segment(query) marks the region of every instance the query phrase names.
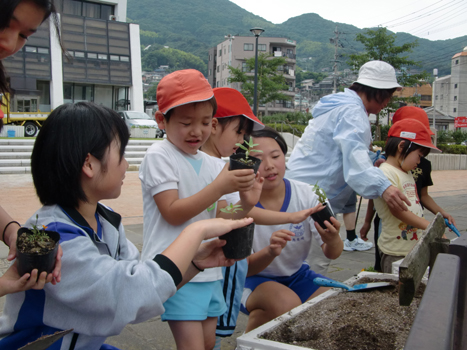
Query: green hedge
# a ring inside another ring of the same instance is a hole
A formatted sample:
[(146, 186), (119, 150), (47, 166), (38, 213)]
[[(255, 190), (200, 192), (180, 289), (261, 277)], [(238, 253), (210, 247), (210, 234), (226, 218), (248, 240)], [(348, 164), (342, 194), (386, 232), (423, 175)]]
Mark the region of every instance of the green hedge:
[(307, 125), (289, 124), (274, 123), (270, 123), (268, 124), (264, 124), (270, 127), (275, 129), (280, 132), (287, 132), (295, 135), (299, 137), (302, 135)]
[(442, 144), (438, 144), (437, 146), (443, 153), (448, 154), (467, 154), (467, 146), (461, 145), (452, 145)]

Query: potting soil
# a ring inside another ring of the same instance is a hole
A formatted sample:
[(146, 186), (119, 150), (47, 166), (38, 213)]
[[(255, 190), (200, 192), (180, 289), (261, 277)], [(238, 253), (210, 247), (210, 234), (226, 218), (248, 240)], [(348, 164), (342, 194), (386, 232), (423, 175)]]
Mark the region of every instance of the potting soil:
[(382, 289), (375, 289), (362, 292), (342, 292), (321, 301), (272, 330), (262, 334), (261, 338), (303, 347), (318, 350), (391, 350), (403, 348), (409, 333), (426, 285), (421, 284), (410, 306), (399, 306), (399, 299), (397, 281), (387, 279), (383, 280), (366, 278), (359, 279), (358, 283), (381, 282), (391, 282), (393, 286)]

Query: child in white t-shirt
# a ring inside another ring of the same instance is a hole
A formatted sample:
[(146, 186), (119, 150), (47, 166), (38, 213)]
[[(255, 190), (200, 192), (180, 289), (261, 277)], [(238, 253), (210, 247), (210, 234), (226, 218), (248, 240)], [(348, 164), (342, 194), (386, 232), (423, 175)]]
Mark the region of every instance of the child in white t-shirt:
[[(210, 156), (199, 150), (211, 134), (213, 116), (217, 107), (215, 98), (211, 87), (201, 72), (189, 69), (174, 72), (163, 78), (158, 85), (157, 96), (159, 109), (156, 113), (156, 120), (160, 128), (166, 130), (167, 140), (153, 144), (148, 150), (141, 165), (139, 177), (142, 183), (144, 220), (142, 260), (147, 259), (164, 250), (190, 223), (205, 219), (220, 217), (235, 219), (245, 216), (258, 200), (263, 180), (255, 175), (252, 169), (229, 171), (227, 166), (219, 173), (217, 164)], [(200, 273), (182, 288), (164, 304), (165, 310), (161, 320), (167, 320), (174, 336), (178, 349), (198, 349), (213, 348), (215, 341), (215, 329), (218, 318), (226, 309), (221, 287), (222, 274), (220, 268), (213, 268)], [(243, 210), (233, 214), (223, 214), (218, 209), (227, 206), (223, 195), (240, 190), (240, 200)]]
[[(253, 113), (246, 99), (238, 90), (226, 87), (213, 89), (217, 104), (217, 111), (214, 117), (211, 135), (201, 149), (211, 156), (219, 165), (219, 172), (224, 168), (225, 162), (222, 158), (228, 157), (237, 151), (239, 144), (243, 143), (244, 135), (249, 135), (254, 130), (262, 130), (264, 126)], [(245, 259), (236, 262), (233, 266), (222, 268), (223, 274), (223, 288), (227, 309), (225, 313), (219, 317), (216, 332), (216, 349), (220, 348), (220, 337), (231, 336), (234, 332), (241, 302), (241, 298), (246, 277), (257, 273), (264, 269), (275, 257), (281, 251), (275, 248), (280, 241), (284, 247), (286, 242), (291, 240), (292, 232), (284, 230), (280, 230), (273, 233), (270, 240), (263, 248), (268, 249), (275, 254), (257, 254), (264, 251), (260, 250), (255, 254)], [(255, 207), (248, 213), (248, 217), (253, 217), (256, 224), (270, 225), (288, 223), (299, 223), (307, 218), (313, 212), (313, 208), (294, 212), (279, 213), (274, 211), (269, 211)], [(225, 196), (228, 205), (237, 203), (240, 199), (238, 191)]]
[(392, 263), (405, 257), (417, 242), (424, 229), (428, 227), (429, 221), (423, 218), (423, 210), (411, 171), (416, 168), (422, 158), (428, 155), (431, 150), (441, 152), (432, 144), (430, 136), (425, 126), (420, 121), (413, 119), (405, 119), (395, 123), (389, 130), (385, 151), (387, 161), (380, 165), (380, 168), (392, 184), (398, 188), (409, 200), (411, 204), (406, 211), (392, 209), (381, 197), (374, 200), (374, 204), (382, 223), (382, 229), (378, 241), (380, 251), (382, 272), (391, 273), (392, 269)]

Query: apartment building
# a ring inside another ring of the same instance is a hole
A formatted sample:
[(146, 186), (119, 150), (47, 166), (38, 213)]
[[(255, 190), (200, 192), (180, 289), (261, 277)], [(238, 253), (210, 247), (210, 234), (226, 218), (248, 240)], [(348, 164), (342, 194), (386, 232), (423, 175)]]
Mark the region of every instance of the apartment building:
[[(246, 60), (255, 57), (255, 50), (256, 38), (253, 36), (235, 36), (228, 35), (225, 40), (209, 50), (208, 65), (208, 80), (212, 87), (231, 87), (241, 91), (241, 83), (228, 83), (230, 75), (229, 66), (242, 69), (248, 74), (254, 75), (254, 71), (247, 73)], [(262, 53), (267, 53), (274, 57), (285, 57), (286, 63), (281, 69), (289, 87), (284, 93), (290, 97), (290, 100), (280, 100), (264, 105), (259, 104), (259, 114), (268, 114), (289, 112), (294, 110), (295, 83), (296, 55), (296, 41), (280, 37), (272, 37), (260, 36), (258, 39), (258, 55)]]
[(434, 101), (434, 105), (436, 109), (454, 117), (467, 116), (467, 46), (463, 50), (463, 51), (454, 55), (451, 60), (451, 75), (439, 78), (435, 80), (434, 93), (435, 97)]
[[(432, 106), (432, 86), (427, 83), (421, 85), (417, 85), (413, 87), (405, 87), (400, 91), (396, 91), (393, 96), (400, 97), (419, 97), (419, 102), (416, 106), (419, 107), (424, 108)], [(408, 103), (409, 106), (414, 106), (416, 105), (412, 103)]]
[(143, 96), (141, 74), (141, 61), (139, 31), (139, 25), (125, 23), (127, 10), (127, 0), (97, 0), (92, 2), (83, 0), (54, 0), (60, 15), (62, 41), (68, 53), (63, 53), (55, 34), (55, 28), (51, 21), (47, 21), (42, 24), (37, 33), (30, 37), (26, 45), (14, 56), (6, 58), (3, 62), (10, 79), (11, 94), (10, 111), (16, 113), (39, 113), (46, 114), (63, 103), (83, 101), (91, 101), (116, 110), (134, 110), (143, 111)]

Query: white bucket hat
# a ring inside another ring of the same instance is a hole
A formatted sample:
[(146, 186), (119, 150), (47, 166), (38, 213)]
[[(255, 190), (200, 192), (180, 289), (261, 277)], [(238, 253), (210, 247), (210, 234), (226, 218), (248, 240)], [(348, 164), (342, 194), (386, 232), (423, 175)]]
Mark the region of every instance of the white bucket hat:
[(355, 82), (363, 85), (378, 89), (388, 89), (397, 88), (397, 90), (401, 90), (402, 88), (397, 82), (395, 70), (391, 65), (383, 61), (374, 60), (366, 63), (360, 68), (358, 78)]

